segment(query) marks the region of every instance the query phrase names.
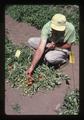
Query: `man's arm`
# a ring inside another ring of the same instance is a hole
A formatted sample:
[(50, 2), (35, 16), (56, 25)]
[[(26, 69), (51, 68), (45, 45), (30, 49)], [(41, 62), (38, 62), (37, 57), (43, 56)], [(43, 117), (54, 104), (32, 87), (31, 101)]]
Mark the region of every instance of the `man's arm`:
[(72, 45), (73, 44), (67, 43), (66, 43), (62, 45), (61, 48), (66, 49), (70, 49)]
[(38, 62), (42, 56), (43, 55), (46, 43), (46, 40), (42, 40), (39, 46), (34, 55), (30, 68), (27, 70), (27, 74), (31, 76), (34, 69)]

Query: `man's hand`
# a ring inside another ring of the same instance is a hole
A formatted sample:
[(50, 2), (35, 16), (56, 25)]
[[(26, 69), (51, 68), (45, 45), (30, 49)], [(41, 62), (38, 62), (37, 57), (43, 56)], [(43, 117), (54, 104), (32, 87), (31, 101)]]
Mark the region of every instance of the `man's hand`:
[(42, 56), (43, 55), (46, 43), (46, 40), (41, 40), (41, 42), (33, 57), (33, 60), (32, 60), (30, 68), (26, 71), (26, 75), (27, 75), (31, 76), (34, 69), (38, 62)]
[(34, 80), (32, 76), (32, 72), (33, 70), (31, 66), (26, 72), (27, 78), (27, 82), (28, 86), (31, 86), (33, 84)]
[(49, 43), (46, 45), (46, 48), (53, 49), (51, 48), (55, 48), (55, 43), (53, 42)]
[(26, 75), (28, 76), (32, 76), (33, 68), (31, 66), (28, 70), (27, 68)]

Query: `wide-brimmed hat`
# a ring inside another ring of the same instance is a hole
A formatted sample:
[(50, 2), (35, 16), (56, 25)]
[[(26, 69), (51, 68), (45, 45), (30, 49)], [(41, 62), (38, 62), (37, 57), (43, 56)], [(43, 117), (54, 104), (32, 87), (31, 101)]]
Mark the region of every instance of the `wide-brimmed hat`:
[(56, 14), (52, 17), (51, 22), (51, 28), (58, 31), (64, 31), (66, 26), (66, 17), (62, 14)]

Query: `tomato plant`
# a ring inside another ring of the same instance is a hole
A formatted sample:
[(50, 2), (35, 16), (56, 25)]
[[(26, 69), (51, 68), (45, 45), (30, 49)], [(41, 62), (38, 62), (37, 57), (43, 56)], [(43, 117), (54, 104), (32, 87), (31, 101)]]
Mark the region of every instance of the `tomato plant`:
[[(22, 89), (24, 93), (24, 94), (28, 94), (28, 95), (36, 93), (38, 91), (43, 89), (50, 90), (54, 89), (55, 87), (56, 86), (61, 84), (63, 80), (70, 80), (69, 76), (68, 75), (64, 75), (60, 70), (55, 70), (54, 67), (49, 67), (43, 63), (42, 64), (42, 65), (39, 64), (34, 71), (32, 78), (29, 77), (29, 79), (26, 75), (26, 71), (29, 66), (30, 66), (32, 58), (33, 52), (31, 49), (24, 45), (19, 46), (15, 46), (12, 42), (7, 39), (5, 41), (5, 65), (6, 79), (10, 81), (11, 87), (15, 87), (22, 88)], [(21, 52), (20, 56), (18, 57), (20, 58), (15, 57), (15, 54), (17, 50), (18, 48)]]

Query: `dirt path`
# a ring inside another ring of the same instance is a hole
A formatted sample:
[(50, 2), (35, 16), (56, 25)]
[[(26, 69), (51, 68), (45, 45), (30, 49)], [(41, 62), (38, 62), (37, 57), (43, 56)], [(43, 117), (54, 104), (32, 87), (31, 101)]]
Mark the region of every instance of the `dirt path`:
[[(54, 91), (50, 91), (43, 93), (39, 92), (33, 96), (31, 97), (27, 96), (23, 96), (20, 90), (13, 88), (10, 87), (9, 84), (5, 83), (5, 113), (10, 115), (11, 114), (15, 115), (16, 114), (23, 114), (27, 115), (32, 114), (32, 115), (37, 114), (37, 115), (41, 114), (54, 115), (56, 114), (55, 109), (58, 104), (62, 104), (64, 96), (67, 91), (67, 86), (64, 81), (62, 84), (62, 85), (56, 88), (55, 89)], [(40, 31), (33, 27), (29, 24), (23, 23), (19, 23), (14, 20), (9, 16), (6, 15), (5, 18), (5, 27), (8, 31), (9, 32), (8, 36), (10, 40), (12, 40), (15, 44), (19, 44), (27, 42), (28, 38), (32, 37), (33, 36), (40, 36)], [(74, 50), (75, 58), (75, 64), (69, 64), (63, 68), (62, 69), (64, 73), (69, 75), (71, 78), (70, 86), (71, 90), (75, 88), (79, 88), (79, 47), (80, 46), (76, 45), (72, 47), (73, 52)], [(20, 113), (19, 113), (13, 109), (13, 105), (15, 106), (17, 103), (20, 107)]]
[(38, 37), (36, 36), (40, 37), (40, 30), (38, 30), (34, 27), (32, 25), (32, 28), (30, 24), (26, 24), (21, 22), (22, 23), (19, 23), (14, 20), (9, 16), (6, 15), (5, 20), (5, 27), (7, 31), (8, 29), (9, 34), (10, 35), (8, 35), (10, 40), (11, 40), (16, 44), (24, 43), (27, 42), (27, 41), (29, 38), (34, 36), (35, 38), (35, 36)]

